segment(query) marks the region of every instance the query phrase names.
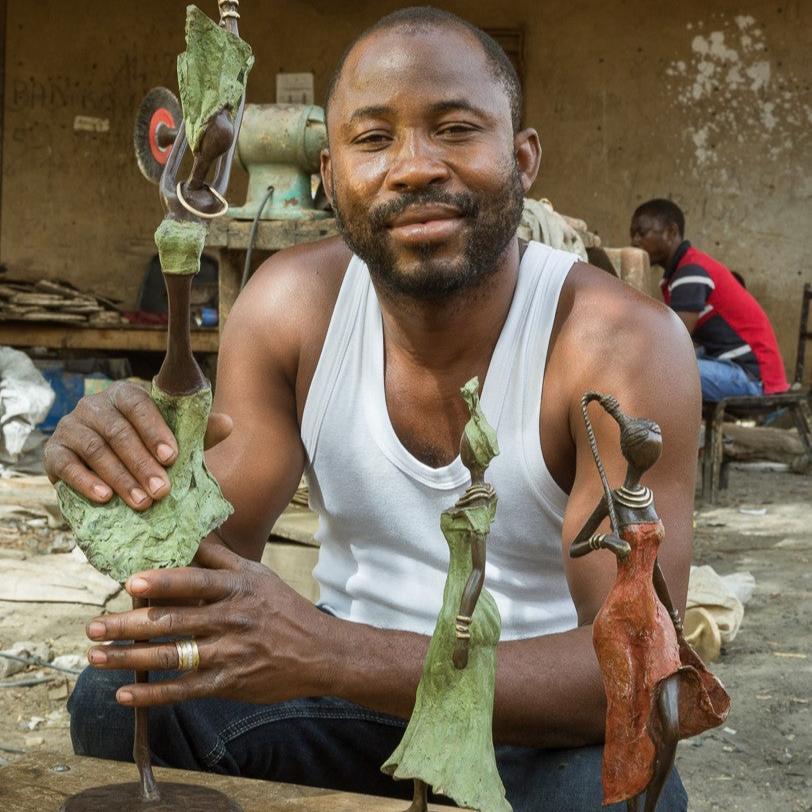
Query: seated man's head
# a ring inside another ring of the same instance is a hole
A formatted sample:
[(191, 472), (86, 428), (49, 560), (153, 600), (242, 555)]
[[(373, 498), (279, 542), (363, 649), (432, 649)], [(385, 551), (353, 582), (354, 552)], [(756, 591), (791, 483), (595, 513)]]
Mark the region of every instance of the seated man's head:
[(440, 299), (483, 282), (499, 265), (516, 234), (525, 194), (537, 174), (541, 152), (534, 130), (520, 130), (521, 94), (517, 75), (502, 49), (487, 35), (450, 13), (424, 7), (404, 9), (384, 18), (353, 41), (338, 65), (329, 90), (326, 107), (329, 147), (322, 157), (322, 178), (335, 210), (339, 227), (349, 247), (367, 263), (374, 279), (391, 294), (420, 299)]
[(672, 201), (664, 199), (653, 199), (638, 206), (633, 215), (630, 227), (631, 245), (644, 249), (648, 254), (652, 265), (657, 264), (666, 267), (684, 239), (685, 219), (682, 210)]

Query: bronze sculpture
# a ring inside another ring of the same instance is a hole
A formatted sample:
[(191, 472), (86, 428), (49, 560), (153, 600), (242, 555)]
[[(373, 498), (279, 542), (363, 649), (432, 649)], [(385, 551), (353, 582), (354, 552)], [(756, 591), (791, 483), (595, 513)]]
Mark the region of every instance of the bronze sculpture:
[(414, 780), (414, 797), (408, 812), (426, 812), (428, 787), (453, 799), (459, 805), (483, 812), (511, 812), (496, 765), (492, 734), (495, 663), (495, 650), (502, 629), (498, 607), (484, 585), (487, 537), (495, 515), (497, 499), (494, 488), (483, 477), (490, 462), (499, 452), (496, 436), (480, 409), (477, 378), (471, 379), (460, 389), (471, 413), (460, 442), (460, 458), (471, 475), (471, 484), (454, 506), (441, 514), (441, 528), (450, 548), (450, 559), (442, 606), (429, 646), (411, 718), (400, 744), (381, 769), (395, 778)]
[[(626, 800), (629, 812), (635, 812), (645, 791), (645, 812), (653, 812), (672, 765), (678, 741), (719, 725), (727, 716), (730, 700), (721, 683), (713, 676), (684, 639), (680, 617), (672, 603), (664, 577), (657, 560), (657, 550), (664, 537), (664, 528), (655, 510), (652, 492), (641, 483), (642, 475), (657, 462), (663, 446), (659, 426), (653, 421), (625, 416), (615, 398), (592, 392), (584, 394), (581, 404), (587, 434), (604, 489), (604, 496), (570, 546), (570, 557), (577, 558), (597, 549), (608, 549), (617, 557), (617, 579), (593, 623), (593, 638), (607, 697), (605, 740), (602, 773), (605, 805)], [(587, 410), (588, 404), (596, 399), (620, 426), (621, 453), (628, 464), (623, 486), (610, 491)], [(609, 533), (596, 532), (608, 515), (612, 527)]]
[[(93, 504), (61, 482), (57, 485), (60, 507), (92, 565), (122, 582), (139, 570), (165, 566), (186, 566), (191, 562), (200, 540), (222, 523), (232, 510), (203, 461), (203, 438), (211, 404), (211, 388), (191, 353), (190, 295), (192, 280), (198, 269), (207, 231), (205, 221), (226, 211), (223, 205), (242, 114), (246, 76), (254, 60), (249, 47), (238, 37), (239, 0), (219, 0), (219, 26), (193, 5), (187, 8), (186, 33), (187, 50), (178, 58), (178, 73), (184, 117), (160, 180), (160, 195), (166, 214), (155, 235), (168, 295), (169, 311), (167, 353), (153, 384), (152, 397), (176, 437), (180, 453), (167, 472), (172, 486), (170, 494), (141, 513), (135, 513), (117, 496), (104, 505)], [(139, 771), (140, 784), (113, 785), (91, 789), (65, 801), (63, 810), (130, 809), (239, 810), (237, 805), (221, 793), (198, 786), (172, 783), (156, 785), (151, 766), (148, 707), (135, 708), (134, 759)], [(200, 656), (194, 639), (176, 641), (179, 670), (196, 670)], [(177, 180), (182, 162), (189, 149), (194, 154), (190, 177), (185, 181)], [(135, 672), (135, 683), (147, 681), (147, 672)], [(149, 605), (148, 601), (133, 598), (133, 609)], [(214, 167), (212, 183), (205, 182)]]

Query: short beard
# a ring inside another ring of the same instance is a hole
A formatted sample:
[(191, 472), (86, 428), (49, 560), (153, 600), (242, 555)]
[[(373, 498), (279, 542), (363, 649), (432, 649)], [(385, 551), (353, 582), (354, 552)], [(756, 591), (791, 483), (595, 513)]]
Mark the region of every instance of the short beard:
[[(466, 193), (450, 193), (430, 187), (415, 193), (403, 193), (401, 197), (359, 214), (344, 213), (338, 199), (334, 203), (337, 229), (350, 249), (365, 262), (374, 281), (392, 296), (426, 301), (447, 299), (463, 291), (478, 287), (493, 274), (504, 251), (515, 234), (521, 218), (524, 195), (518, 168), (514, 160), (508, 179), (501, 193), (485, 197)], [(410, 207), (431, 204), (449, 205), (471, 224), (470, 235), (459, 261), (434, 258), (435, 247), (430, 242), (416, 248), (421, 267), (409, 274), (398, 272), (386, 224)]]

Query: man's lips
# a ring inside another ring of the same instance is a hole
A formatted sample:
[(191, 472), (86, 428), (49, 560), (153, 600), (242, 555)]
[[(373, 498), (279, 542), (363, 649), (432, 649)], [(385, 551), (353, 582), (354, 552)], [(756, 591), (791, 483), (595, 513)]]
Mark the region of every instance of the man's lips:
[(428, 206), (414, 206), (407, 209), (388, 223), (388, 228), (393, 237), (403, 242), (410, 243), (421, 243), (445, 240), (462, 226), (464, 219), (458, 210), (448, 206), (436, 205)]
[(425, 206), (412, 206), (408, 208), (400, 214), (389, 221), (388, 225), (390, 228), (425, 223), (438, 220), (457, 219), (461, 216), (459, 210), (446, 205), (433, 204)]

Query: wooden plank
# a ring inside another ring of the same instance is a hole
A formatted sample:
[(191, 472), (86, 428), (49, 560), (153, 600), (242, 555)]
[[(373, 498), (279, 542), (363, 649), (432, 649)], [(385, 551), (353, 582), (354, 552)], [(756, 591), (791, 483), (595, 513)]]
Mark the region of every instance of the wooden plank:
[[(28, 755), (0, 770), (0, 807), (4, 810), (57, 810), (67, 798), (89, 788), (111, 783), (129, 783), (138, 779), (135, 765), (68, 755), (51, 755), (46, 752)], [(223, 792), (241, 805), (243, 812), (402, 812), (408, 803), (404, 801), (289, 784), (162, 768), (155, 768), (156, 780), (200, 785)], [(431, 804), (430, 812), (441, 812), (449, 808)]]
[(318, 548), (301, 544), (291, 543), (271, 538), (266, 545), (261, 561), (298, 593), (314, 604), (319, 598), (319, 586), (311, 574), (317, 562), (319, 553)]
[(240, 290), (245, 253), (222, 248), (218, 251), (218, 304), (219, 312), (218, 323), (220, 332), (224, 327), (227, 318)]
[(314, 512), (303, 506), (291, 503), (285, 509), (272, 528), (271, 534), (297, 543), (314, 547), (319, 547), (314, 537), (318, 527), (318, 517)]
[[(316, 220), (268, 220), (259, 222), (254, 246), (255, 250), (276, 251), (296, 245), (336, 235), (337, 231), (334, 218)], [(246, 250), (249, 245), (252, 222), (220, 218), (212, 222), (207, 240), (207, 246)]]
[[(16, 347), (26, 347), (43, 346), (48, 348), (163, 352), (166, 348), (166, 330), (162, 327), (120, 327), (100, 328), (14, 321), (0, 321), (0, 345)], [(196, 329), (191, 332), (193, 352), (216, 353), (219, 345), (219, 334), (216, 328)]]

